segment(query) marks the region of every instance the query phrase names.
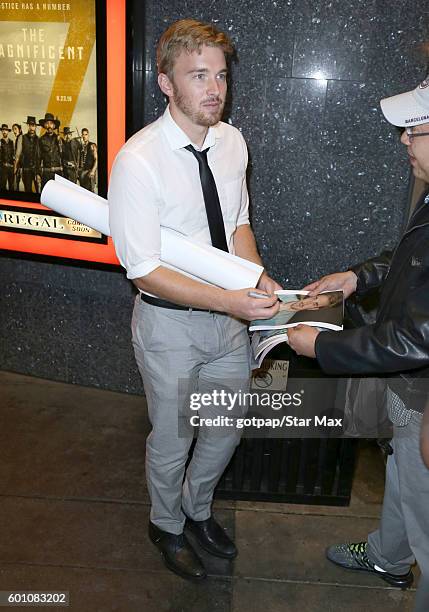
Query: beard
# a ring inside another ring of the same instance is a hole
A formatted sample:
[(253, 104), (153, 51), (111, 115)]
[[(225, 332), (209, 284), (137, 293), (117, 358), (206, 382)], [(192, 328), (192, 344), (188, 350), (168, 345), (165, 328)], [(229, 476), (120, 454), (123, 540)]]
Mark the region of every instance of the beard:
[(191, 100), (186, 96), (181, 94), (175, 84), (173, 83), (174, 101), (179, 110), (195, 124), (204, 127), (210, 127), (218, 123), (222, 117), (224, 106), (224, 101), (218, 96), (207, 99), (202, 103), (213, 102), (218, 102), (219, 104), (217, 110), (210, 111), (206, 111), (202, 108), (195, 108), (193, 105)]

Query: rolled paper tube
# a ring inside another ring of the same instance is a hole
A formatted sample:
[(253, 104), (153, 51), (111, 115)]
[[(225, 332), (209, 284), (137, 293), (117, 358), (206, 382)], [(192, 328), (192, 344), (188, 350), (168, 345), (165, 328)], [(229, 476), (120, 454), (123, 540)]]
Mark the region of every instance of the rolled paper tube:
[(244, 264), (244, 260), (234, 255), (225, 252), (212, 246), (196, 242), (170, 229), (161, 227), (161, 261), (201, 279), (225, 289), (241, 289), (251, 287), (255, 287), (263, 271), (262, 267), (250, 262), (251, 266)]
[(65, 178), (61, 181), (55, 180), (49, 180), (43, 188), (40, 199), (42, 204), (51, 209), (65, 216), (88, 226), (93, 229), (98, 231), (105, 235), (110, 235), (108, 207), (107, 201), (102, 198), (98, 201), (90, 196), (88, 191), (76, 185), (76, 189), (65, 184)]
[[(254, 263), (211, 246), (197, 242), (169, 228), (161, 227), (161, 249), (160, 258), (162, 262), (179, 270), (209, 283), (225, 289), (238, 289), (255, 287), (263, 271), (262, 267)], [(88, 226), (106, 235), (110, 235), (108, 202), (103, 198), (63, 178), (56, 175), (56, 179), (47, 182), (41, 194), (41, 203), (51, 209)]]

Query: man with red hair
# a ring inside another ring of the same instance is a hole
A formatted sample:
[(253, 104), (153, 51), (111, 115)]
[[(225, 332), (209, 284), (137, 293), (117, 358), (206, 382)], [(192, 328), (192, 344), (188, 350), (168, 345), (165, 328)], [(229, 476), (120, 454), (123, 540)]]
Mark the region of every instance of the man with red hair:
[[(239, 129), (221, 121), (227, 89), (227, 56), (232, 53), (232, 45), (227, 36), (212, 25), (186, 19), (172, 24), (160, 38), (157, 55), (159, 87), (170, 102), (163, 116), (133, 136), (118, 154), (112, 172), (109, 191), (110, 227), (118, 256), (139, 291), (135, 305), (132, 327), (135, 355), (143, 379), (152, 429), (146, 444), (146, 475), (152, 504), (149, 528), (150, 539), (159, 549), (168, 568), (186, 578), (200, 579), (206, 576), (205, 569), (183, 532), (185, 524), (205, 550), (216, 556), (232, 560), (237, 554), (236, 547), (212, 515), (211, 506), (214, 489), (240, 440), (239, 431), (233, 427), (218, 431), (211, 427), (200, 428), (193, 454), (186, 468), (192, 438), (178, 434), (178, 418), (182, 408), (179, 387), (183, 384), (193, 391), (207, 394), (219, 388), (235, 392), (248, 389), (251, 367), (250, 349), (245, 320), (273, 317), (280, 307), (273, 291), (280, 288), (264, 271), (257, 287), (271, 296), (262, 300), (248, 295), (248, 289), (229, 291), (202, 282), (162, 263), (160, 259), (160, 226), (168, 227), (201, 242), (238, 255), (256, 263), (261, 263), (249, 221), (246, 180), (247, 148)], [(213, 405), (200, 407), (199, 415), (209, 419), (221, 414), (226, 408)]]

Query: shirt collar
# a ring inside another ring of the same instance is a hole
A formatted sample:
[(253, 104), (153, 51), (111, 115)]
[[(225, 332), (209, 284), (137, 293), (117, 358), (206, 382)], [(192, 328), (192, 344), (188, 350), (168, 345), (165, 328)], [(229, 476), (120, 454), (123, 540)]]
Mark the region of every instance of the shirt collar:
[[(183, 130), (178, 126), (171, 115), (168, 105), (161, 119), (162, 125), (162, 129), (172, 150), (177, 150), (185, 147), (190, 144), (195, 147)], [(222, 123), (220, 122), (214, 126), (209, 127), (205, 140), (201, 149), (202, 150), (206, 149), (215, 145), (217, 139), (221, 138), (222, 134)]]

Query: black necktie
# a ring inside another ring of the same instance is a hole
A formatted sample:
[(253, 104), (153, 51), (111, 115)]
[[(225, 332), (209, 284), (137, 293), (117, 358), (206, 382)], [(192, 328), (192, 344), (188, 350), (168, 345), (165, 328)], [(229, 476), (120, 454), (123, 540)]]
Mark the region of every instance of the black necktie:
[(206, 211), (211, 239), (212, 245), (228, 253), (228, 249), (222, 212), (219, 199), (215, 181), (207, 160), (208, 148), (203, 151), (198, 151), (191, 145), (184, 147), (195, 156), (199, 165), (199, 171)]

